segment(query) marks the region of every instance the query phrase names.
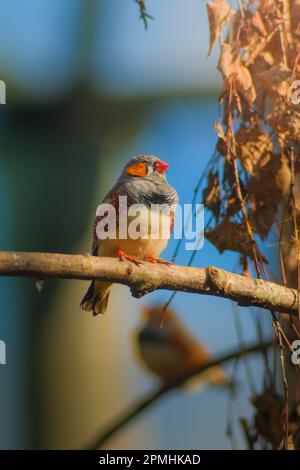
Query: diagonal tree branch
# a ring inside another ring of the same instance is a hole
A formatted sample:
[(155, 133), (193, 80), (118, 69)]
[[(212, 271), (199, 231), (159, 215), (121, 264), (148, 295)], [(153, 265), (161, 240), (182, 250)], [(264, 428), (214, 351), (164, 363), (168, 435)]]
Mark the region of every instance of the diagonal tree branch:
[(163, 396), (174, 389), (184, 384), (187, 380), (196, 375), (199, 376), (207, 370), (212, 367), (218, 366), (234, 359), (238, 359), (249, 354), (265, 351), (271, 346), (275, 344), (272, 340), (264, 343), (258, 343), (251, 345), (244, 349), (239, 349), (228, 353), (199, 366), (195, 369), (180, 377), (175, 381), (161, 386), (156, 390), (139, 401), (129, 409), (106, 429), (100, 432), (91, 440), (86, 449), (91, 450), (98, 449), (111, 437), (136, 417), (143, 411)]
[(109, 281), (126, 285), (130, 287), (133, 296), (140, 297), (155, 290), (161, 289), (202, 294), (230, 299), (242, 306), (254, 306), (297, 316), (298, 302), (298, 294), (296, 290), (260, 279), (255, 279), (225, 271), (216, 267), (198, 268), (179, 266), (172, 266), (158, 265), (147, 262), (141, 262), (139, 266), (131, 262), (110, 258), (100, 258), (88, 255), (72, 255), (48, 253), (0, 252), (0, 276), (29, 276), (41, 279), (52, 278), (81, 279), (85, 280), (92, 279)]

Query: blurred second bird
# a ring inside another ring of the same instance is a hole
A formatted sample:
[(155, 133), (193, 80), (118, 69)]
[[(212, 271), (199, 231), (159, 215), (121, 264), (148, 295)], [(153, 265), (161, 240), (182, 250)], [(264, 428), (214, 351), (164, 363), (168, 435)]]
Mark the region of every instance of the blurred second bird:
[[(142, 312), (143, 325), (136, 333), (137, 344), (139, 357), (144, 365), (165, 384), (171, 383), (213, 359), (212, 355), (206, 346), (192, 335), (184, 326), (177, 317), (175, 313), (169, 309), (164, 315), (162, 305), (155, 305), (144, 308)], [(183, 385), (188, 385), (189, 388), (197, 386), (212, 385), (218, 387), (230, 387), (231, 383), (222, 367), (215, 366), (193, 376)]]

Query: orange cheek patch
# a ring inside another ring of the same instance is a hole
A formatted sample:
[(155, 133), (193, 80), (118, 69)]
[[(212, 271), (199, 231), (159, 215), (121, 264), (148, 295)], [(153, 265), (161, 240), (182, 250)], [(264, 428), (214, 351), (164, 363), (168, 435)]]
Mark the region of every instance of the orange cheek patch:
[(126, 169), (127, 174), (131, 175), (132, 176), (138, 176), (143, 177), (147, 175), (147, 167), (145, 163), (138, 163), (131, 166)]

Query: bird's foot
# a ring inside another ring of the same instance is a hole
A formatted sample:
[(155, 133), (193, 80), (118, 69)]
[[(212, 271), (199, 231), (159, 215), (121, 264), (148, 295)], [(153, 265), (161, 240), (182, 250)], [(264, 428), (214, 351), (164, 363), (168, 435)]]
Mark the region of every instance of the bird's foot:
[(145, 261), (151, 262), (153, 263), (162, 264), (168, 266), (172, 265), (172, 263), (168, 261), (163, 260), (162, 258), (158, 258), (152, 255), (150, 255), (145, 257)]
[(127, 260), (133, 262), (134, 264), (138, 266), (142, 264), (142, 261), (137, 258), (134, 256), (126, 254), (125, 252), (121, 250), (117, 250), (117, 256), (121, 262), (122, 261)]

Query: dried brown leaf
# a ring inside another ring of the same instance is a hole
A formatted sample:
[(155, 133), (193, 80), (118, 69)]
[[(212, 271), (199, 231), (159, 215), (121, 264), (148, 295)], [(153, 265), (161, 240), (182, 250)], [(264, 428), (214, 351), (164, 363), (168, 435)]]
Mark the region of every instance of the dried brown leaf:
[(254, 422), (257, 433), (269, 442), (274, 449), (278, 449), (279, 446), (283, 437), (282, 423), (283, 401), (281, 396), (271, 391), (267, 391), (260, 395), (254, 396), (251, 401), (256, 409), (256, 413)]
[(214, 126), (219, 138), (218, 139), (216, 147), (219, 153), (224, 156), (226, 157), (228, 153), (228, 149), (226, 141), (226, 136), (221, 123), (218, 121), (214, 123)]
[(279, 136), (281, 140), (290, 139), (300, 142), (300, 113), (299, 106), (293, 104), (291, 98), (293, 91), (291, 86), (292, 82), (292, 71), (282, 64), (274, 66), (263, 72), (258, 74), (258, 79), (269, 97), (271, 104), (271, 110), (267, 117), (267, 122)]
[(286, 199), (289, 195), (291, 179), (291, 173), (288, 160), (285, 156), (270, 154), (269, 162), (265, 166), (261, 168), (257, 176), (250, 179), (248, 185), (248, 196), (252, 201), (252, 206), (249, 218), (253, 230), (263, 238), (267, 236), (275, 220), (280, 206)]
[(284, 42), (286, 46), (286, 43), (292, 43), (293, 39), (292, 33), (291, 12), (291, 5), (294, 1), (295, 0), (289, 1), (291, 0), (281, 0), (279, 1), (277, 0), (278, 10), (278, 14), (282, 23), (283, 30), (284, 36)]
[(221, 123), (219, 122), (221, 121), (217, 121), (214, 123), (214, 127), (218, 135), (222, 140), (226, 140), (226, 138), (224, 130)]
[(275, 221), (277, 215), (278, 209), (277, 205), (270, 202), (268, 204), (263, 201), (258, 201), (254, 211), (249, 217), (249, 220), (251, 224), (252, 228), (255, 233), (259, 234), (262, 239), (267, 237)]
[(255, 102), (256, 98), (256, 92), (253, 83), (251, 75), (248, 69), (248, 68), (241, 64), (241, 65), (238, 70), (236, 78), (237, 82), (237, 88), (244, 98), (249, 104), (253, 104)]
[(233, 13), (232, 8), (228, 4), (226, 0), (214, 0), (213, 2), (209, 2), (206, 6), (207, 6), (207, 10), (209, 26), (210, 34), (210, 40), (209, 55), (216, 41), (219, 37), (228, 20), (229, 20)]
[(233, 47), (228, 43), (224, 43), (221, 48), (221, 51), (218, 64), (218, 69), (221, 73), (224, 81), (228, 81), (231, 75), (236, 74), (240, 63), (240, 59), (238, 49)]
[[(218, 226), (207, 231), (205, 235), (208, 240), (217, 248), (220, 253), (222, 253), (227, 250), (238, 252), (252, 258), (253, 256), (252, 248), (251, 243), (244, 227), (244, 225), (224, 219)], [(261, 255), (263, 260), (265, 261), (265, 258)]]
[(247, 67), (245, 67), (240, 58), (238, 50), (227, 43), (223, 43), (221, 50), (220, 59), (219, 58), (218, 68), (222, 75), (224, 83), (223, 89), (228, 89), (230, 80), (234, 80), (235, 87), (237, 92), (245, 99), (248, 104), (253, 104), (256, 98), (256, 94), (251, 75)]
[(209, 173), (207, 186), (203, 192), (203, 200), (206, 207), (213, 212), (216, 217), (219, 217), (221, 204), (220, 197), (220, 186), (219, 182), (218, 173), (212, 171)]
[(274, 63), (273, 56), (268, 52), (263, 52), (258, 55), (253, 63), (249, 66), (249, 70), (251, 74), (253, 82), (254, 87), (256, 92), (256, 101), (255, 103), (257, 108), (258, 116), (263, 120), (265, 116), (265, 102), (267, 93), (261, 83), (259, 79), (259, 74), (267, 71)]
[(287, 140), (293, 140), (299, 143), (300, 141), (300, 111), (298, 106), (294, 106), (288, 102), (277, 99), (273, 104), (273, 108), (271, 112), (267, 117), (268, 122), (269, 124), (280, 138), (283, 143)]
[(236, 149), (237, 155), (246, 171), (252, 175), (254, 175), (257, 167), (264, 154), (272, 150), (272, 142), (268, 134), (260, 131), (258, 127), (254, 127), (248, 128), (243, 125), (238, 129), (235, 135), (236, 142), (237, 146)]
[(298, 37), (300, 34), (300, 0), (293, 0), (291, 3), (291, 26), (293, 34), (297, 35)]
[(251, 22), (253, 26), (260, 34), (260, 35), (265, 37), (268, 36), (268, 31), (262, 17), (261, 13), (257, 10), (256, 10), (251, 17)]
[(226, 161), (224, 165), (223, 184), (228, 183), (230, 187), (231, 188), (235, 186), (235, 180), (233, 167), (231, 162), (227, 161)]
[(258, 78), (261, 84), (265, 90), (269, 95), (272, 98), (280, 96), (287, 99), (290, 95), (291, 91), (291, 85), (292, 71), (283, 64), (278, 64), (258, 74)]

